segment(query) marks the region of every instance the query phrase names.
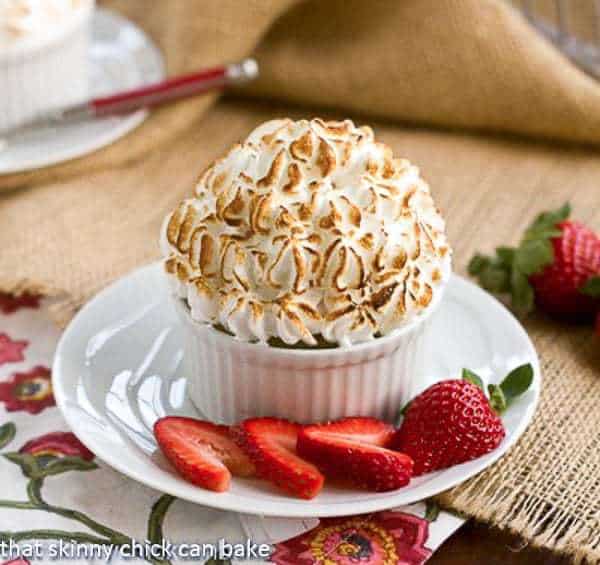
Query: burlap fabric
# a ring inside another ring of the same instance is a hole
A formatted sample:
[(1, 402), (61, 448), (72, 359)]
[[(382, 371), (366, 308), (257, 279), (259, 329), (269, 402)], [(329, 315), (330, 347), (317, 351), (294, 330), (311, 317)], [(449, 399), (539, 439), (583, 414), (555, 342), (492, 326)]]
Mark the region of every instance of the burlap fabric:
[[(275, 116), (350, 116), (373, 125), (377, 134), (400, 154), (419, 164), (448, 220), (457, 271), (461, 274), (474, 250), (490, 251), (497, 243), (513, 243), (535, 213), (570, 200), (578, 217), (600, 229), (600, 161), (593, 147), (525, 141), (535, 137), (594, 143), (600, 141), (600, 87), (573, 67), (525, 25), (518, 16), (497, 0), (415, 0), (368, 2), (354, 0), (301, 3), (283, 1), (110, 0), (152, 32), (168, 55), (170, 70), (177, 71), (238, 58), (256, 47), (263, 66), (263, 78), (251, 89), (253, 96), (287, 101), (274, 103), (229, 100), (210, 107), (212, 98), (190, 101), (157, 112), (141, 129), (115, 145), (79, 161), (27, 175), (0, 177), (0, 185), (7, 189), (0, 197), (0, 290), (33, 290), (56, 296), (56, 317), (64, 323), (87, 298), (118, 276), (159, 256), (155, 237), (164, 214), (187, 192), (203, 167), (260, 122)], [(541, 317), (525, 320), (541, 355), (544, 372), (543, 401), (534, 423), (519, 444), (491, 470), (441, 497), (442, 502), (464, 513), (519, 532), (532, 542), (600, 563), (600, 382), (600, 348), (588, 328), (563, 327)], [(523, 134), (520, 140), (396, 125), (401, 121)]]
[[(262, 77), (244, 93), (322, 108), (326, 107), (401, 122), (509, 133), (586, 143), (600, 143), (600, 90), (594, 81), (569, 64), (502, 0), (276, 0), (97, 0), (106, 7), (117, 9), (138, 23), (153, 36), (165, 52), (170, 73), (179, 73), (238, 59), (254, 50), (262, 65)], [(160, 110), (135, 133), (90, 157), (29, 174), (0, 176), (0, 190), (55, 180), (129, 164), (142, 158), (148, 151), (166, 144), (201, 116), (215, 99), (212, 95)], [(572, 0), (574, 14), (583, 24), (583, 33), (593, 27), (589, 7), (593, 0)], [(537, 7), (552, 6), (552, 0), (537, 0)]]

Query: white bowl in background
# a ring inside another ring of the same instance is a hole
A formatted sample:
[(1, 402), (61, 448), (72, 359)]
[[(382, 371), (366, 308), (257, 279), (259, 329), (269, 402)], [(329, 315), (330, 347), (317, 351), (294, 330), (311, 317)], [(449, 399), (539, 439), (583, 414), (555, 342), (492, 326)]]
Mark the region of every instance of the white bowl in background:
[(11, 42), (0, 44), (0, 131), (17, 127), (48, 111), (84, 101), (88, 94), (88, 58), (90, 35), (90, 23), (94, 8), (94, 0), (85, 0), (67, 16), (60, 25), (52, 25), (51, 29), (26, 35)]

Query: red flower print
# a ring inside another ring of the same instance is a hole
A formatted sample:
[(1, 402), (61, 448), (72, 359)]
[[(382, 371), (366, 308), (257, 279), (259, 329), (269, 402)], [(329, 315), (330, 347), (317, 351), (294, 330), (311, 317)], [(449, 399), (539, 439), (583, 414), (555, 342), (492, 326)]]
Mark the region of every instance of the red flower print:
[(6, 382), (0, 382), (0, 402), (4, 402), (6, 410), (10, 412), (15, 411), (25, 411), (31, 414), (37, 414), (46, 408), (55, 405), (51, 381), (51, 374), (48, 368), (41, 366), (37, 366), (27, 372), (13, 374), (10, 380)]
[(432, 552), (424, 546), (428, 536), (428, 520), (400, 512), (382, 512), (371, 516), (360, 516), (332, 519), (322, 519), (318, 527), (300, 536), (276, 545), (271, 561), (279, 565), (312, 565), (316, 562), (331, 565), (381, 565), (392, 563), (399, 565), (421, 565), (429, 558)]
[(19, 451), (19, 453), (33, 455), (37, 458), (46, 457), (52, 458), (73, 457), (78, 457), (87, 461), (94, 460), (94, 455), (86, 446), (81, 443), (73, 433), (69, 432), (52, 432), (31, 440), (24, 444)]
[(0, 333), (0, 366), (6, 363), (12, 363), (19, 362), (24, 360), (23, 351), (27, 346), (28, 342), (24, 340), (14, 341), (5, 333)]
[(97, 469), (93, 453), (77, 439), (75, 435), (69, 432), (51, 432), (33, 439), (24, 444), (18, 452), (5, 453), (4, 456), (11, 462), (20, 466), (22, 473), (28, 478), (37, 479), (73, 471), (89, 471)]
[(11, 314), (22, 308), (29, 308), (38, 309), (40, 306), (40, 296), (27, 293), (24, 293), (18, 296), (5, 293), (0, 293), (0, 312), (7, 314)]

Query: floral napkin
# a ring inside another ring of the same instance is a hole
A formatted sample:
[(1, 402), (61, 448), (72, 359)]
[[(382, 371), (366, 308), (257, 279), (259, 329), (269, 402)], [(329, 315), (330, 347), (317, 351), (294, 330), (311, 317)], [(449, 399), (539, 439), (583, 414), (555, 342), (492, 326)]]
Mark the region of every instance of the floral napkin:
[(211, 562), (210, 553), (194, 553), (204, 543), (206, 552), (219, 547), (227, 553), (268, 543), (269, 560), (252, 558), (213, 559), (212, 563), (255, 563), (268, 562), (288, 565), (374, 563), (420, 564), (425, 562), (436, 548), (463, 523), (463, 519), (439, 510), (432, 501), (368, 515), (316, 520), (265, 518), (216, 510), (185, 502), (155, 491), (119, 474), (103, 464), (70, 432), (55, 405), (52, 389), (50, 367), (59, 332), (49, 319), (43, 302), (35, 296), (25, 295), (18, 298), (0, 294), (0, 469), (0, 564), (24, 565), (36, 563), (92, 563), (147, 562), (163, 565), (173, 562)]

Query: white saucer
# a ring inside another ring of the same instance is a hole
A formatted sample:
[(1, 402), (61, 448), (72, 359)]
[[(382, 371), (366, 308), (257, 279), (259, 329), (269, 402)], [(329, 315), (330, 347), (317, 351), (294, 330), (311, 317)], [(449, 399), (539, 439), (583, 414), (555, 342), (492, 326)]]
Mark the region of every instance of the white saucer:
[[(111, 12), (97, 8), (92, 20), (92, 39), (89, 52), (91, 96), (98, 97), (160, 81), (165, 75), (163, 58), (159, 50), (145, 33), (131, 22)], [(55, 128), (46, 128), (13, 136), (4, 145), (0, 138), (0, 175), (27, 171), (55, 164), (85, 155), (111, 143), (128, 133), (142, 123), (147, 116), (146, 109), (125, 115), (93, 120), (87, 120), (74, 124), (68, 124)]]
[(498, 301), (476, 286), (457, 276), (453, 276), (433, 322), (421, 389), (436, 381), (458, 376), (463, 367), (468, 367), (490, 382), (498, 382), (514, 367), (530, 361), (536, 371), (532, 388), (511, 407), (503, 417), (508, 435), (497, 450), (477, 460), (413, 480), (409, 486), (394, 492), (373, 493), (326, 486), (318, 497), (310, 501), (291, 498), (262, 481), (254, 479), (234, 479), (229, 492), (219, 494), (193, 486), (177, 476), (157, 449), (151, 430), (156, 417), (175, 414), (201, 417), (187, 397), (181, 332), (160, 266), (154, 264), (136, 271), (107, 288), (83, 308), (64, 333), (57, 348), (53, 371), (53, 385), (57, 403), (74, 432), (97, 456), (116, 469), (140, 482), (183, 499), (212, 507), (245, 513), (291, 517), (324, 517), (365, 513), (413, 503), (451, 488), (485, 469), (501, 456), (522, 434), (533, 416), (539, 398), (541, 382), (538, 358), (531, 342), (520, 324)]

